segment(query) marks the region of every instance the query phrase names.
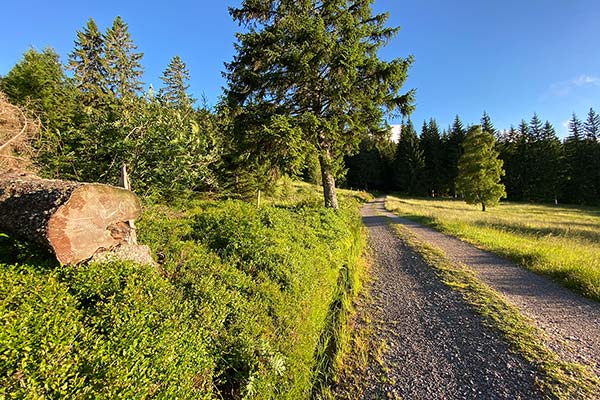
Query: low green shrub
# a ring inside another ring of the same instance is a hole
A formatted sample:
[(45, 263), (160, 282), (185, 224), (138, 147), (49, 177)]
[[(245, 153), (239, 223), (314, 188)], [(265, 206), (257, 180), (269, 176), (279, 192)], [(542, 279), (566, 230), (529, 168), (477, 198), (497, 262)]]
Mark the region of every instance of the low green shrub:
[(159, 268), (120, 262), (73, 267), (59, 266), (39, 268), (35, 265), (10, 264), (0, 257), (0, 318), (0, 398), (165, 398), (210, 398), (297, 399), (308, 398), (331, 374), (331, 360), (339, 347), (336, 326), (343, 322), (348, 299), (356, 289), (357, 263), (363, 244), (357, 202), (349, 194), (343, 209), (337, 212), (308, 206), (301, 198), (294, 204), (271, 201), (263, 207), (237, 201), (188, 200), (175, 206), (151, 205), (138, 223), (140, 240), (150, 245), (160, 261)]

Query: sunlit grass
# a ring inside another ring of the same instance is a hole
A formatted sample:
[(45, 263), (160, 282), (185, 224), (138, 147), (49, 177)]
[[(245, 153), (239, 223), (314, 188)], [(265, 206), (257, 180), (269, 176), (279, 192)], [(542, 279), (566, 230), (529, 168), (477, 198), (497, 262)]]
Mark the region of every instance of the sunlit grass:
[(385, 207), (399, 215), (430, 225), (439, 230), (506, 257), (535, 272), (546, 275), (566, 286), (596, 300), (600, 300), (600, 209), (584, 207), (518, 204), (504, 203), (483, 213), (478, 206), (469, 206), (463, 202), (454, 200), (410, 199), (389, 196)]

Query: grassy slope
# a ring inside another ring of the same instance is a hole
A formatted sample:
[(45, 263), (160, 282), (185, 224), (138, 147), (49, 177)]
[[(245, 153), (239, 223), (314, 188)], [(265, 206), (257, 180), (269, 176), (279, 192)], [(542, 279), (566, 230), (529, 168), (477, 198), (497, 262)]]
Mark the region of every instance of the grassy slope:
[(78, 267), (59, 266), (41, 252), (7, 236), (0, 236), (0, 397), (31, 398), (276, 398), (300, 399), (320, 394), (332, 377), (338, 352), (344, 345), (343, 325), (352, 299), (359, 287), (359, 260), (364, 243), (357, 208), (363, 195), (342, 191), (343, 209), (337, 213), (322, 208), (318, 191), (313, 186), (283, 182), (275, 197), (267, 198), (261, 209), (241, 201), (179, 200), (168, 205), (149, 205), (139, 227), (141, 241), (150, 245), (153, 251), (164, 254), (164, 260), (159, 269), (127, 263), (95, 264)]
[(503, 204), (484, 213), (479, 210), (477, 206), (470, 206), (460, 201), (442, 200), (411, 199), (388, 197), (385, 207), (399, 215), (430, 225), (437, 229), (509, 258), (535, 272), (546, 275), (566, 286), (579, 292), (592, 299), (600, 300), (600, 210), (593, 208), (515, 204)]

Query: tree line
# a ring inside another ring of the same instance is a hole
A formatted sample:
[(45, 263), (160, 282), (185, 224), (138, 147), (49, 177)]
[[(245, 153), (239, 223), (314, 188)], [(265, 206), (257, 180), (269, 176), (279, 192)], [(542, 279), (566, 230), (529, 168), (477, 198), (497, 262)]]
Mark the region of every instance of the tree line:
[(244, 30), (236, 35), (236, 54), (231, 62), (225, 64), (226, 88), (216, 108), (196, 107), (188, 91), (189, 73), (184, 62), (176, 55), (165, 69), (160, 90), (143, 90), (143, 53), (138, 51), (129, 33), (127, 24), (119, 17), (102, 33), (92, 18), (78, 34), (65, 68), (54, 50), (28, 50), (22, 59), (0, 82), (0, 88), (13, 103), (27, 107), (42, 120), (43, 130), (35, 144), (37, 164), (44, 176), (115, 183), (121, 164), (128, 164), (136, 191), (159, 193), (187, 190), (245, 194), (268, 188), (284, 173), (323, 184), (325, 205), (337, 209), (336, 184), (345, 174), (343, 157), (356, 151), (362, 137), (384, 137), (387, 132), (384, 116), (392, 113), (408, 116), (413, 108), (414, 91), (400, 92), (413, 58), (399, 58), (389, 61), (379, 59), (378, 52), (400, 29), (386, 26), (387, 13), (373, 14), (370, 1), (353, 4), (340, 0), (328, 2), (326, 8), (318, 1), (302, 3), (287, 0), (276, 2), (243, 1), (239, 7), (230, 9), (231, 16)]
[[(388, 14), (372, 14), (371, 1), (352, 4), (337, 0), (323, 8), (318, 1), (308, 5), (287, 1), (258, 3), (246, 1), (229, 12), (244, 30), (236, 35), (236, 56), (224, 66), (227, 85), (218, 104), (211, 109), (205, 104), (198, 105), (189, 93), (190, 73), (184, 61), (177, 55), (171, 58), (162, 75), (160, 89), (144, 88), (143, 77), (143, 53), (137, 50), (126, 23), (119, 17), (102, 33), (92, 18), (75, 36), (74, 47), (64, 66), (53, 49), (31, 50), (0, 80), (0, 89), (13, 104), (26, 108), (42, 122), (42, 130), (32, 143), (39, 172), (45, 177), (116, 183), (121, 165), (128, 165), (135, 190), (141, 194), (166, 195), (183, 191), (211, 191), (243, 197), (271, 188), (279, 175), (288, 174), (323, 185), (325, 206), (337, 208), (336, 186), (399, 191), (418, 196), (463, 196), (457, 186), (460, 159), (468, 129), (457, 115), (452, 125), (442, 131), (434, 118), (424, 122), (418, 135), (409, 117), (414, 107), (414, 91), (402, 89), (413, 60), (411, 56), (387, 61), (378, 58), (378, 51), (398, 33), (398, 28), (386, 26)], [(481, 122), (482, 132), (493, 133), (505, 173), (503, 180), (509, 200), (597, 204), (600, 197), (599, 117), (592, 108), (584, 122), (573, 116), (568, 139), (560, 142), (552, 125), (534, 115), (530, 122), (523, 121), (515, 128), (498, 132), (485, 112)], [(385, 117), (391, 115), (406, 118), (398, 144), (390, 142)]]
[[(483, 131), (495, 135), (495, 148), (503, 162), (504, 175), (501, 180), (506, 189), (507, 198), (512, 201), (585, 204), (595, 205), (600, 204), (600, 115), (591, 107), (584, 121), (580, 120), (574, 113), (568, 125), (569, 135), (561, 141), (551, 123), (542, 121), (536, 113), (528, 122), (523, 120), (515, 127), (502, 131), (495, 128), (489, 115), (484, 112), (480, 124)], [(463, 197), (456, 187), (459, 161), (463, 153), (463, 144), (469, 128), (456, 116), (451, 126), (442, 131), (434, 118), (424, 122), (418, 135), (411, 119), (403, 123), (400, 138), (397, 144), (390, 141), (379, 142), (364, 140), (361, 144), (359, 153), (346, 159), (348, 169), (347, 183), (350, 187), (398, 191), (417, 196), (430, 196)]]
[(215, 173), (220, 158), (219, 121), (214, 112), (205, 107), (193, 107), (195, 101), (188, 93), (190, 76), (185, 62), (177, 55), (171, 58), (161, 77), (162, 87), (157, 91), (143, 89), (143, 53), (138, 52), (129, 32), (128, 25), (118, 16), (105, 31), (101, 32), (93, 19), (89, 19), (83, 29), (77, 32), (73, 48), (66, 65), (62, 64), (56, 51), (49, 47), (41, 51), (32, 48), (26, 51), (22, 58), (0, 81), (0, 89), (11, 102), (26, 109), (42, 122), (42, 131), (34, 140), (35, 160), (41, 174), (47, 177), (110, 183), (117, 183), (121, 166), (127, 164), (136, 189), (139, 193), (168, 192), (183, 190), (209, 190), (217, 185)]

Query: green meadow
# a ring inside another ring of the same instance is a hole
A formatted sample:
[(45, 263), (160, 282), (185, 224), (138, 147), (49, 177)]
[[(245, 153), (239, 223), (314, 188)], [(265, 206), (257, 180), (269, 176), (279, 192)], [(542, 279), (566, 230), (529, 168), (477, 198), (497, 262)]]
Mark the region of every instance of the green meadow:
[(386, 208), (399, 215), (431, 226), (436, 229), (508, 258), (530, 270), (547, 276), (567, 287), (595, 300), (600, 300), (600, 209), (588, 207), (543, 205), (504, 203), (483, 213), (478, 206), (470, 206), (461, 201), (448, 199), (415, 199), (389, 196), (386, 201)]

